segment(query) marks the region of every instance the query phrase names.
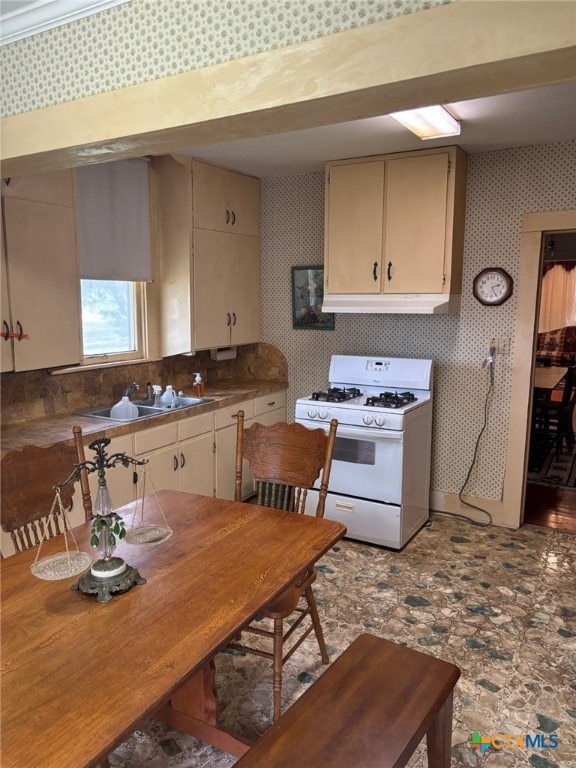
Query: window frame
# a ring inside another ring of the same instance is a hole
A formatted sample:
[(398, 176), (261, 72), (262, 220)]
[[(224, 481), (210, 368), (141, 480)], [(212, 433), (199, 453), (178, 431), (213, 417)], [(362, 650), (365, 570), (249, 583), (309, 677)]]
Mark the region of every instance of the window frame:
[(88, 355), (84, 353), (83, 336), (83, 316), (81, 299), (79, 308), (81, 328), (81, 366), (86, 367), (94, 367), (108, 364), (128, 362), (142, 361), (147, 359), (147, 335), (146, 320), (147, 316), (146, 307), (146, 283), (133, 281), (122, 281), (134, 283), (133, 302), (134, 337), (135, 349), (129, 351)]

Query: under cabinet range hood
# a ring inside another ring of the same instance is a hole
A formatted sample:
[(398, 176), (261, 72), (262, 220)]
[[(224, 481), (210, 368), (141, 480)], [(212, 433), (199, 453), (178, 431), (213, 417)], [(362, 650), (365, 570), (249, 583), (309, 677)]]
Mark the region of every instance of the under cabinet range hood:
[(429, 294), (407, 293), (405, 294), (325, 294), (322, 306), (322, 312), (347, 313), (373, 313), (384, 314), (388, 313), (407, 314), (457, 314), (460, 310), (461, 294)]

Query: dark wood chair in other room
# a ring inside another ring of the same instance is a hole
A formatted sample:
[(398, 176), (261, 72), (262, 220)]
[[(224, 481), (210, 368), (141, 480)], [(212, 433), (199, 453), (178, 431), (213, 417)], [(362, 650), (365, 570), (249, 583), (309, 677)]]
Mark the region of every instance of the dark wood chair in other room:
[[(3, 530), (10, 533), (16, 553), (40, 544), (44, 530), (45, 522), (55, 498), (54, 486), (65, 481), (71, 474), (76, 464), (85, 460), (81, 427), (74, 427), (72, 440), (42, 447), (30, 445), (23, 448), (9, 451), (3, 456), (0, 464), (1, 510), (0, 522)], [(82, 498), (86, 519), (90, 516), (92, 509), (87, 473), (83, 471), (80, 480)], [(57, 508), (46, 531), (46, 539), (64, 532), (64, 524)], [(61, 490), (62, 507), (67, 510), (71, 508), (75, 485), (71, 483)]]
[[(300, 424), (280, 422), (268, 427), (257, 423), (244, 429), (244, 412), (239, 410), (237, 429), (235, 499), (241, 502), (243, 459), (247, 463), (254, 477), (258, 504), (299, 514), (304, 514), (308, 492), (319, 478), (318, 497), (315, 512), (316, 517), (323, 517), (336, 434), (337, 420), (332, 420), (327, 434), (321, 429), (310, 430)], [(282, 667), (309, 634), (314, 630), (320, 649), (323, 664), (329, 661), (312, 587), (317, 572), (310, 570), (261, 612), (262, 616), (273, 621), (273, 631), (263, 628), (257, 620), (242, 630), (272, 640), (272, 651), (245, 645), (241, 639), (230, 643), (228, 647), (273, 660), (273, 684), (274, 720), (279, 719), (281, 711)], [(286, 643), (307, 617), (311, 620), (305, 630), (284, 649)], [(284, 620), (296, 612), (297, 617), (288, 629), (284, 630)]]
[(572, 366), (568, 370), (564, 379), (564, 387), (561, 400), (557, 401), (550, 399), (538, 399), (534, 401), (532, 421), (534, 435), (550, 443), (554, 441), (557, 461), (562, 451), (564, 441), (569, 451), (573, 449), (575, 442), (573, 424), (573, 416), (576, 403), (575, 387), (576, 377), (576, 366)]

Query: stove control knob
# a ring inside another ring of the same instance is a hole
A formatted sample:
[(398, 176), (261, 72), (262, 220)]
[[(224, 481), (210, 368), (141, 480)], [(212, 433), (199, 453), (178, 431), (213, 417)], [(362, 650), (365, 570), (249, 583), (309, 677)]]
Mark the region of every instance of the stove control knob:
[(318, 414), (320, 419), (325, 420), (328, 418), (328, 411), (324, 409), (321, 409)]
[(373, 422), (373, 418), (372, 416), (368, 414), (363, 416), (363, 420), (364, 424), (368, 425), (368, 426), (372, 424)]
[(386, 421), (384, 417), (382, 416), (377, 416), (375, 420), (376, 425), (380, 427), (382, 427), (385, 425)]
[(311, 408), (309, 409), (308, 410), (308, 416), (312, 419), (314, 419), (317, 415), (317, 411), (315, 410), (317, 409)]

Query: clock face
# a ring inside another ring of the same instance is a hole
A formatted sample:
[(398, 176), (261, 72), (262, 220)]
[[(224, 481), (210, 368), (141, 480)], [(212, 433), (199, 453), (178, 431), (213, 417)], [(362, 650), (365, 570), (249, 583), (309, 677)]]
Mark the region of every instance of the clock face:
[(506, 301), (512, 294), (513, 282), (512, 278), (504, 269), (498, 268), (488, 268), (481, 271), (475, 278), (473, 284), (473, 289), (474, 295), (482, 304), (489, 305), (499, 305)]

